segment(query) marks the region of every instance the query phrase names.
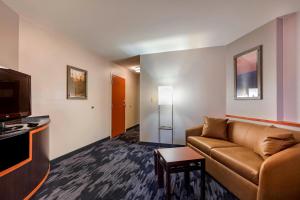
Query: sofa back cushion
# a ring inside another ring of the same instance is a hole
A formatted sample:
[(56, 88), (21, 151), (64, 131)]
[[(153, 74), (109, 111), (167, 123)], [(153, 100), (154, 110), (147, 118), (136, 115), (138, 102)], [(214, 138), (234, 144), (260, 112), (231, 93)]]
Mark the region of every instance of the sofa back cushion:
[(255, 146), (260, 135), (262, 135), (264, 130), (265, 126), (254, 124), (242, 122), (232, 121), (228, 123), (228, 138), (230, 141), (240, 145), (251, 149), (254, 150), (254, 146)]
[[(230, 121), (227, 128), (229, 141), (230, 141), (243, 146), (252, 149), (254, 152), (257, 147), (258, 143), (262, 136), (266, 134), (266, 129), (268, 126), (256, 124), (251, 123), (234, 121)], [(293, 134), (297, 142), (300, 142), (300, 132), (288, 130), (290, 132)], [(286, 132), (287, 130), (279, 128), (273, 127), (274, 128), (279, 130), (274, 132), (275, 134), (279, 131)]]

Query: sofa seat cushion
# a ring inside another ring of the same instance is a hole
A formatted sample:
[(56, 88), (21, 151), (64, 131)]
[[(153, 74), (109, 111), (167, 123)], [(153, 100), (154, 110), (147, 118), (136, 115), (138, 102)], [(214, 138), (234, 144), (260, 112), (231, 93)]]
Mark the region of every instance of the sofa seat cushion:
[(228, 141), (218, 139), (202, 137), (203, 136), (190, 136), (189, 138), (188, 136), (187, 142), (191, 144), (197, 148), (201, 151), (208, 155), (210, 155), (210, 153), (211, 149), (221, 147), (229, 147), (240, 146), (238, 145)]
[(259, 179), (259, 174), (260, 168), (264, 160), (257, 154), (252, 150), (248, 148), (244, 147), (232, 147), (228, 148), (216, 148), (211, 150), (211, 157), (217, 161), (221, 163), (227, 167), (241, 176), (254, 183), (258, 185)]

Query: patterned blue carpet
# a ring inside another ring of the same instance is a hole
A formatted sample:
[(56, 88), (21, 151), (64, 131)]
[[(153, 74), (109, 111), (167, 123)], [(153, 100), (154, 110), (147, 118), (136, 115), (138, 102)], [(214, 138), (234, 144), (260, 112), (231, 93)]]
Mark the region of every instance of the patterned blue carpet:
[[(47, 180), (37, 193), (33, 198), (35, 200), (72, 200), (76, 199), (89, 200), (97, 199), (110, 200), (153, 200), (157, 200), (164, 199), (164, 190), (159, 188), (154, 173), (154, 169), (153, 150), (158, 147), (152, 145), (138, 144), (138, 129), (130, 131), (116, 139), (99, 142), (80, 150), (75, 153), (65, 156), (61, 159), (56, 160), (51, 163), (51, 171)], [(190, 200), (195, 199), (199, 199), (201, 194), (200, 187), (200, 173), (192, 173), (190, 188), (187, 189), (184, 184), (183, 174), (172, 174), (172, 199), (181, 200), (186, 199)], [(232, 200), (238, 199), (207, 175), (206, 182), (206, 199), (217, 200), (221, 199)]]

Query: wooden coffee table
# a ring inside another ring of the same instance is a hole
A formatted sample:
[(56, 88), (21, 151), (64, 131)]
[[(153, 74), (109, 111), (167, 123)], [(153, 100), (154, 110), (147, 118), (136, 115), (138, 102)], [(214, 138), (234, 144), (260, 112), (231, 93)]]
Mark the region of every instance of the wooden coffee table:
[[(189, 171), (200, 170), (201, 172), (201, 200), (205, 200), (205, 158), (200, 154), (194, 150), (189, 147), (176, 147), (174, 148), (170, 148), (158, 149), (154, 151), (155, 167), (155, 174), (157, 174), (159, 187), (163, 187), (165, 182), (165, 188), (167, 200), (171, 198), (170, 179), (170, 174), (173, 173), (184, 172), (185, 182), (186, 186), (189, 186), (190, 182), (190, 178)], [(164, 181), (164, 173), (166, 181)]]

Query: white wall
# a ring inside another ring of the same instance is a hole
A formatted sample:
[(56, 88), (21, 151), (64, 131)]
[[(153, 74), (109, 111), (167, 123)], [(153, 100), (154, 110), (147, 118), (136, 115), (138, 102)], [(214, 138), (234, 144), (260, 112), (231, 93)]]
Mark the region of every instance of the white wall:
[[(141, 56), (141, 64), (142, 68), (141, 77), (141, 137), (142, 141), (157, 142), (158, 131), (157, 106), (157, 85), (169, 84), (174, 86), (176, 95), (175, 102), (175, 127), (176, 143), (182, 143), (185, 129), (201, 122), (203, 115), (219, 116), (225, 117), (221, 114), (225, 114), (272, 120), (300, 122), (300, 82), (298, 77), (300, 77), (300, 68), (298, 55), (300, 51), (300, 44), (298, 36), (300, 32), (300, 16), (298, 12), (279, 19), (274, 20), (223, 47), (145, 55)], [(234, 100), (234, 66), (233, 57), (241, 52), (263, 44), (263, 100)], [(213, 52), (214, 59), (205, 55), (217, 49), (222, 49), (224, 54)], [(226, 70), (222, 72), (222, 68), (216, 66), (225, 66)], [(226, 110), (222, 105), (226, 101)], [(223, 94), (226, 100), (221, 99)]]
[[(259, 28), (237, 40), (226, 46), (226, 61), (227, 75), (226, 108), (226, 113), (232, 115), (244, 116), (258, 118), (277, 120), (277, 51), (277, 21), (273, 19), (273, 21)], [(263, 100), (234, 100), (234, 68), (233, 57), (238, 54), (244, 51), (253, 48), (259, 45), (263, 45)]]
[[(208, 115), (218, 117), (224, 117), (226, 105), (226, 87), (225, 64), (225, 49), (222, 47), (209, 48), (181, 51), (144, 55), (141, 56), (140, 94), (140, 109), (141, 141), (152, 142), (158, 142), (158, 120), (157, 87), (160, 85), (172, 85), (174, 89), (174, 120), (175, 136), (174, 143), (180, 144), (184, 144), (185, 140), (185, 129), (189, 128), (202, 123), (203, 116)], [(164, 143), (170, 142), (170, 138), (163, 138)]]
[(18, 48), (19, 28), (19, 18), (18, 16), (14, 11), (9, 8), (0, 0), (0, 66), (2, 66), (10, 68), (16, 70), (18, 69)]
[[(79, 46), (75, 43), (58, 34), (49, 31), (32, 24), (24, 19), (20, 19), (19, 50), (19, 61), (20, 65), (19, 70), (32, 75), (32, 109), (33, 115), (50, 115), (51, 120), (50, 129), (50, 158), (52, 159), (94, 142), (105, 137), (110, 136), (110, 92), (111, 87), (110, 82), (111, 64), (97, 55)], [(84, 69), (88, 71), (88, 100), (66, 100), (66, 65), (70, 65)], [(90, 108), (95, 105), (95, 109)]]

